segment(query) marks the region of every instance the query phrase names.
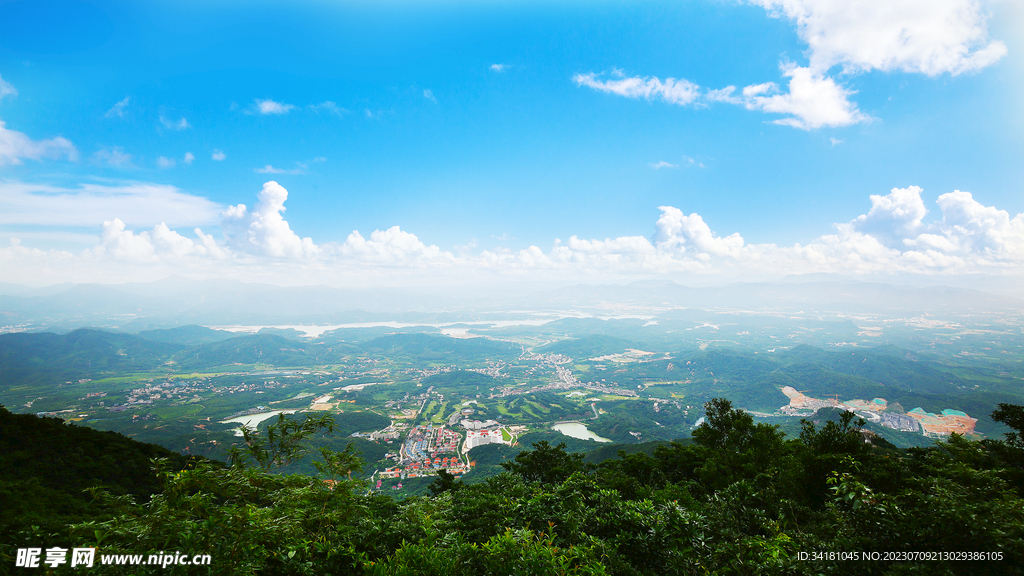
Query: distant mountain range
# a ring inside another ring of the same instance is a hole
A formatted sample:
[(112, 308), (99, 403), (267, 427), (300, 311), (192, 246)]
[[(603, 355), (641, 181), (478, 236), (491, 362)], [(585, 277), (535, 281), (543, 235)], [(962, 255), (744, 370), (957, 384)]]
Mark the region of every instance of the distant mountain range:
[(628, 306), (748, 309), (755, 310), (925, 314), (929, 313), (992, 314), (1024, 311), (1024, 300), (965, 288), (937, 287), (924, 288), (857, 281), (841, 278), (789, 278), (777, 283), (736, 283), (723, 286), (694, 288), (667, 281), (642, 281), (624, 285), (582, 285), (519, 291), (507, 286), (501, 289), (348, 289), (319, 286), (286, 287), (221, 280), (198, 282), (174, 276), (157, 282), (113, 285), (68, 284), (39, 288), (0, 284), (0, 329), (66, 329), (94, 326), (136, 331), (193, 324), (212, 325), (244, 324), (248, 325), (353, 323), (384, 320), (423, 323), (526, 317), (531, 311), (580, 310), (611, 313)]
[(301, 341), (272, 334), (250, 334), (242, 335), (195, 326), (147, 331), (135, 335), (91, 329), (80, 329), (61, 335), (46, 332), (0, 334), (0, 394), (22, 387), (47, 387), (60, 385), (64, 381), (98, 377), (104, 374), (150, 370), (163, 366), (176, 370), (195, 370), (217, 366), (265, 364), (275, 366), (311, 366), (339, 361), (344, 356), (365, 351), (407, 356), (427, 362), (460, 362), (515, 358), (522, 352), (520, 347), (509, 343), (483, 339), (456, 339), (438, 335), (412, 334), (396, 334), (378, 337), (358, 345), (335, 340)]

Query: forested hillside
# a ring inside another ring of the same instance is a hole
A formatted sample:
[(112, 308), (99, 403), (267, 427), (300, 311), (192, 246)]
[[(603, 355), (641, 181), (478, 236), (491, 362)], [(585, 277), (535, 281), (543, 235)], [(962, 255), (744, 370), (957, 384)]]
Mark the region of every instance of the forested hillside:
[[(110, 453), (166, 456), (119, 437), (3, 412), (3, 474), (6, 522), (0, 534), (0, 565), (13, 566), (16, 548), (54, 543), (97, 547), (100, 554), (153, 554), (168, 550), (212, 556), (211, 573), (285, 575), (325, 574), (410, 575), (616, 574), (622, 576), (680, 574), (935, 574), (1000, 575), (1024, 573), (1024, 407), (1003, 404), (992, 416), (1015, 430), (1004, 440), (971, 441), (956, 435), (934, 447), (900, 450), (874, 435), (862, 433), (850, 412), (817, 424), (805, 421), (798, 437), (786, 437), (776, 427), (760, 423), (720, 398), (706, 404), (707, 421), (693, 432), (693, 443), (649, 443), (609, 459), (605, 451), (591, 459), (543, 441), (511, 458), (497, 446), (480, 454), (506, 471), (471, 486), (442, 472), (430, 486), (429, 495), (397, 501), (349, 476), (362, 465), (353, 449), (320, 451), (317, 476), (275, 474), (275, 470), (308, 450), (307, 439), (335, 427), (329, 416), (279, 423), (239, 444), (231, 467), (200, 460), (173, 474), (178, 464), (160, 464), (160, 484), (152, 498), (150, 466), (133, 456), (110, 462)], [(135, 493), (136, 503), (123, 501), (88, 518), (16, 505), (13, 494), (55, 472), (66, 477), (65, 497), (82, 505), (88, 498), (71, 490), (96, 482), (110, 491)], [(9, 438), (30, 438), (52, 428), (67, 436), (89, 437), (95, 448), (60, 453), (28, 450)], [(186, 566), (136, 566), (132, 574), (192, 574)], [(97, 564), (89, 573), (122, 575), (124, 568)], [(147, 479), (136, 485), (125, 484), (132, 477)], [(20, 470), (22, 485), (10, 476)]]
[(169, 469), (180, 470), (186, 464), (187, 458), (156, 445), (142, 443), (113, 432), (103, 432), (86, 427), (65, 424), (61, 419), (14, 414), (0, 405), (0, 511), (0, 538), (36, 525), (49, 530), (59, 530), (68, 522), (90, 520), (109, 511), (103, 502), (84, 493), (86, 489), (101, 488), (116, 496), (129, 495), (144, 501), (163, 487), (151, 464), (154, 458), (167, 459)]

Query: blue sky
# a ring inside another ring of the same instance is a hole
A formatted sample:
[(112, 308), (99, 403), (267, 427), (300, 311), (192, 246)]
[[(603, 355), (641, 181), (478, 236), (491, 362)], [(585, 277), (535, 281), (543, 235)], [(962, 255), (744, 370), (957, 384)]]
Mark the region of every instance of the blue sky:
[(1024, 121), (1019, 96), (1024, 88), (1024, 12), (1015, 2), (782, 0), (661, 2), (73, 2), (34, 0), (0, 4), (0, 266), (6, 281), (29, 283), (145, 280), (173, 273), (196, 277), (223, 276), (284, 283), (379, 284), (452, 281), (468, 277), (604, 281), (656, 276), (685, 281), (698, 277), (750, 278), (790, 273), (832, 272), (868, 276), (908, 274), (940, 279), (984, 275), (1017, 276), (1024, 266)]

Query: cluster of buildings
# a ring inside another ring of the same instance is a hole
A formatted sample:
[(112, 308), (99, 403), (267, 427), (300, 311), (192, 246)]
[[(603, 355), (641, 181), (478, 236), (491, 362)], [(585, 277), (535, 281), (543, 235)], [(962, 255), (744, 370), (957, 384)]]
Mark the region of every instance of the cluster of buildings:
[(488, 444), (497, 443), (510, 444), (510, 442), (503, 440), (503, 435), (501, 429), (489, 430), (473, 430), (467, 431), (467, 435), (466, 440), (463, 446), (463, 452), (468, 452), (475, 447)]
[(918, 407), (907, 413), (909, 417), (916, 419), (927, 434), (946, 435), (953, 433), (964, 434), (973, 433), (977, 420), (958, 410), (946, 409), (940, 414), (929, 413)]
[[(444, 469), (455, 476), (469, 471), (470, 466), (458, 456), (458, 445), (461, 440), (461, 434), (445, 427), (417, 426), (410, 429), (397, 457), (399, 465), (377, 473), (380, 478), (411, 478), (436, 475), (438, 471)], [(369, 435), (371, 439), (382, 438), (397, 438), (400, 432), (397, 427), (389, 427)]]
[(837, 397), (824, 400), (809, 397), (787, 385), (781, 391), (790, 399), (790, 403), (779, 410), (782, 414), (793, 416), (811, 416), (818, 408), (835, 407), (853, 412), (867, 420), (898, 431), (919, 432), (929, 435), (969, 434), (974, 432), (977, 421), (961, 411), (949, 409), (943, 410), (941, 414), (929, 413), (919, 407), (904, 413), (897, 402), (891, 408), (886, 399), (878, 398), (867, 401), (858, 399), (840, 402)]
[(504, 377), (500, 370), (508, 366), (505, 361), (499, 361), (495, 362), (487, 362), (487, 366), (483, 368), (467, 368), (464, 370), (484, 374), (496, 378)]
[(457, 453), (458, 444), (462, 437), (459, 433), (444, 427), (436, 428), (429, 426), (415, 426), (409, 432), (400, 452), (400, 460), (403, 465), (407, 465), (430, 458), (434, 458), (438, 455), (449, 453), (453, 454)]
[(470, 466), (464, 462), (456, 455), (441, 457), (429, 458), (411, 463), (401, 467), (393, 467), (377, 473), (382, 478), (412, 478), (436, 475), (438, 471), (443, 469), (454, 475), (460, 475), (470, 470)]

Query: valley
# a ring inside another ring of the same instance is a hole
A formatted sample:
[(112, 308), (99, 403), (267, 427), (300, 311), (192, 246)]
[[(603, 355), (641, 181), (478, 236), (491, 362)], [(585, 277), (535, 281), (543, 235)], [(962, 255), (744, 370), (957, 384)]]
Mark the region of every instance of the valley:
[[(460, 324), (379, 322), (360, 326), (231, 326), (231, 330), (194, 325), (125, 332), (113, 327), (0, 334), (0, 402), (14, 412), (44, 415), (162, 445), (176, 452), (225, 460), (242, 423), (263, 429), (282, 414), (295, 418), (328, 413), (336, 420), (336, 431), (318, 441), (337, 450), (352, 442), (368, 462), (364, 474), (380, 489), (406, 490), (410, 480), (432, 476), (442, 469), (473, 480), (496, 472), (490, 461), (477, 468), (475, 456), (483, 445), (507, 458), (537, 441), (565, 442), (574, 450), (592, 450), (601, 442), (632, 444), (686, 438), (701, 421), (705, 401), (723, 396), (758, 419), (795, 434), (801, 418), (813, 418), (818, 409), (836, 407), (856, 412), (867, 421), (865, 427), (900, 447), (928, 445), (954, 431), (978, 438), (998, 435), (1004, 430), (987, 417), (999, 402), (1024, 403), (1024, 368), (1021, 363), (1023, 340), (1020, 317), (987, 318), (981, 315), (847, 317), (841, 314), (668, 308), (633, 317), (617, 309), (604, 316), (552, 314), (547, 322), (492, 321), (483, 313)], [(312, 471), (309, 462), (299, 462), (284, 471)]]

